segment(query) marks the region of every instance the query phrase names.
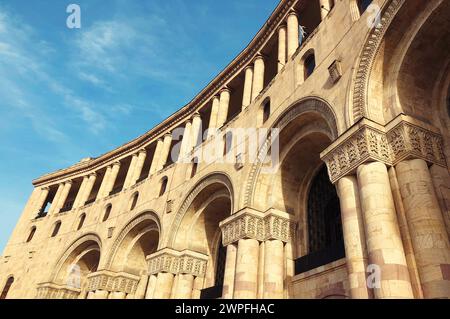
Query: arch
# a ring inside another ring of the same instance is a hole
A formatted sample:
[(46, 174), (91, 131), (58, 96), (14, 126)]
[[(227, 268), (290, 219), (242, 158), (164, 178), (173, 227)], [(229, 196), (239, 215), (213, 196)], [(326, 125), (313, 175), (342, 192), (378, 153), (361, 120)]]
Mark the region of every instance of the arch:
[(269, 120), (271, 113), (271, 101), (270, 97), (267, 97), (262, 104), (262, 119), (261, 123), (263, 124), (265, 123)]
[(131, 197), (130, 206), (130, 211), (134, 210), (136, 208), (137, 202), (139, 198), (139, 192), (136, 191)]
[(112, 210), (112, 204), (110, 203), (106, 205), (104, 210), (104, 214), (102, 220), (102, 222), (106, 222), (109, 218)]
[(69, 276), (72, 269), (71, 265), (76, 265), (82, 262), (81, 269), (84, 274), (84, 279), (87, 275), (86, 270), (92, 272), (96, 271), (100, 262), (102, 243), (100, 237), (94, 233), (89, 233), (79, 238), (74, 241), (64, 249), (62, 255), (57, 260), (49, 281), (60, 284), (65, 284), (64, 280)]
[(61, 221), (56, 221), (58, 222), (55, 222), (53, 230), (51, 236), (52, 238), (57, 236), (60, 230), (62, 223)]
[(161, 180), (160, 182), (160, 186), (159, 197), (163, 196), (165, 193), (167, 189), (168, 179), (167, 175), (166, 177), (165, 175)]
[[(271, 128), (280, 130), (280, 132), (287, 127), (291, 123), (297, 119), (309, 115), (316, 119), (320, 118), (323, 125), (322, 128), (316, 127), (315, 129), (322, 129), (332, 142), (339, 136), (340, 132), (344, 132), (344, 127), (337, 122), (337, 118), (332, 108), (327, 102), (320, 98), (316, 97), (307, 97), (292, 104), (284, 113), (280, 115), (274, 123)], [(242, 201), (242, 206), (253, 207), (254, 205), (254, 197), (256, 185), (263, 164), (261, 159), (263, 159), (268, 155), (270, 148), (271, 141), (269, 138), (264, 145), (260, 149), (258, 155), (259, 162), (252, 165), (247, 180)], [(300, 138), (303, 131), (299, 133), (293, 134)]]
[(86, 213), (82, 213), (79, 218), (79, 222), (77, 227), (77, 231), (81, 229), (83, 227), (86, 217)]
[(33, 226), (30, 231), (26, 241), (27, 243), (31, 242), (31, 241), (33, 238), (37, 229), (37, 227), (35, 226)]
[(12, 285), (13, 285), (14, 281), (14, 277), (10, 275), (6, 281), (1, 294), (0, 295), (0, 300), (6, 299), (10, 290)]
[(170, 228), (170, 233), (168, 237), (168, 247), (174, 247), (175, 240), (179, 228), (183, 218), (188, 210), (191, 206), (194, 201), (198, 196), (201, 192), (215, 184), (223, 186), (229, 194), (231, 203), (231, 210), (233, 213), (235, 202), (234, 200), (235, 196), (233, 186), (230, 178), (227, 174), (220, 172), (216, 172), (208, 175), (201, 179), (191, 190), (185, 197), (182, 202), (178, 209)]
[(304, 80), (308, 79), (312, 74), (314, 71), (316, 67), (315, 54), (313, 49), (310, 49), (304, 56), (302, 59), (303, 66), (304, 70)]
[[(136, 244), (142, 239), (149, 239), (149, 247), (144, 247), (143, 252), (154, 249), (155, 251), (160, 248), (161, 243), (160, 238), (162, 238), (162, 230), (158, 215), (152, 211), (144, 211), (130, 220), (123, 228), (117, 236), (112, 245), (109, 253), (106, 258), (106, 261), (104, 265), (105, 269), (114, 269), (120, 271), (125, 270), (127, 261), (125, 260), (133, 249), (137, 248)], [(158, 236), (157, 242), (155, 245), (155, 238), (156, 232)], [(136, 272), (136, 269), (131, 269), (131, 272)], [(148, 235), (153, 232), (155, 234)]]

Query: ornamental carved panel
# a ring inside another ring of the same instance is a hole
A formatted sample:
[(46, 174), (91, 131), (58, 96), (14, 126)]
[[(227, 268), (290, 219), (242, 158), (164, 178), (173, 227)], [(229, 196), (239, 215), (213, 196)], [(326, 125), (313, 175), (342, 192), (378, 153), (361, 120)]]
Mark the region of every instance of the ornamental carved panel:
[(135, 293), (140, 278), (137, 276), (121, 272), (122, 273), (117, 273), (106, 271), (99, 271), (101, 272), (94, 273), (88, 276), (88, 291), (104, 290), (110, 292), (123, 292), (127, 294), (131, 294)]
[(183, 274), (191, 274), (196, 277), (205, 277), (207, 262), (208, 258), (198, 253), (187, 251), (181, 252), (169, 249), (165, 249), (147, 257), (149, 270), (149, 275), (161, 273)]

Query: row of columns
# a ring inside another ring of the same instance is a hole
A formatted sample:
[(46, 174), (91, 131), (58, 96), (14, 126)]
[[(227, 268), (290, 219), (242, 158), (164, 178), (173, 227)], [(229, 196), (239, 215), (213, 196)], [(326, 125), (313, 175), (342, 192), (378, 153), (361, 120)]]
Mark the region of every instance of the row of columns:
[[(450, 262), (450, 245), (443, 218), (438, 202), (427, 163), (420, 158), (401, 162), (388, 170), (387, 166), (380, 162), (371, 162), (359, 166), (355, 175), (345, 176), (336, 183), (340, 199), (343, 229), (351, 296), (353, 298), (370, 298), (373, 292), (374, 298), (412, 298), (416, 297), (435, 298), (450, 298), (450, 286), (445, 278)], [(379, 276), (379, 287), (375, 283), (374, 289), (369, 289), (366, 272), (371, 265), (380, 269)]]

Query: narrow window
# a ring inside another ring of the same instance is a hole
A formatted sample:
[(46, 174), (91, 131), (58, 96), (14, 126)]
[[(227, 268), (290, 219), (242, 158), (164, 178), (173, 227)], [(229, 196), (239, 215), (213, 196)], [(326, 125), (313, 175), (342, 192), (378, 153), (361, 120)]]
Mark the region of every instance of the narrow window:
[(134, 210), (137, 204), (138, 199), (139, 195), (138, 191), (137, 193), (136, 193), (133, 195), (131, 203), (130, 210)]
[(0, 299), (6, 299), (6, 298), (11, 287), (14, 282), (14, 277), (9, 277), (0, 296)]
[(61, 221), (59, 221), (55, 224), (53, 232), (51, 237), (56, 237), (58, 235), (61, 225)]
[(28, 243), (29, 242), (32, 240), (36, 231), (36, 227), (34, 226), (33, 226), (30, 232), (26, 242)]
[(191, 177), (192, 178), (197, 174), (198, 166), (198, 158), (196, 157), (192, 160), (192, 164)]
[(309, 54), (311, 55), (307, 56), (304, 62), (305, 78), (305, 80), (313, 73), (316, 66), (315, 58), (314, 54)]
[(263, 110), (263, 123), (264, 123), (269, 119), (271, 112), (271, 110), (270, 99), (264, 103)]
[(111, 213), (112, 207), (112, 205), (110, 204), (108, 204), (105, 210), (105, 213), (103, 218), (103, 222), (107, 221), (109, 218)]
[(165, 195), (164, 194), (166, 191), (168, 180), (167, 176), (166, 178), (165, 176), (161, 181), (161, 186), (159, 196)]
[(228, 154), (230, 151), (232, 147), (232, 142), (233, 136), (231, 131), (228, 131), (224, 136), (223, 141), (224, 145), (223, 154), (224, 156)]
[(360, 14), (361, 16), (364, 13), (371, 4), (372, 2), (372, 0), (358, 0), (358, 6)]
[(222, 244), (222, 240), (220, 240), (218, 249), (217, 258), (216, 271), (215, 282), (215, 286), (218, 287), (223, 286), (224, 280), (225, 268), (226, 260), (227, 248)]
[(79, 221), (79, 223), (77, 229), (78, 230), (80, 230), (83, 226), (86, 218), (86, 214), (84, 213), (80, 216)]

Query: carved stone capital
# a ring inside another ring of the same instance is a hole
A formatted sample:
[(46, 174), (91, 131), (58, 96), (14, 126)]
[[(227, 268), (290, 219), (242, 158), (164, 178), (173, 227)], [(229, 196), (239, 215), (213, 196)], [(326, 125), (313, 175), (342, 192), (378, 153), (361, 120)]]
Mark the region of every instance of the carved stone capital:
[(205, 255), (187, 250), (181, 251), (177, 251), (169, 248), (165, 248), (147, 257), (150, 275), (165, 272), (165, 273), (180, 274), (190, 274), (197, 277), (204, 277), (206, 272), (206, 267), (208, 259)]
[(285, 242), (291, 242), (294, 236), (296, 223), (294, 216), (274, 209), (271, 209), (264, 213), (250, 208), (245, 208), (236, 214), (221, 222), (220, 227), (222, 231), (222, 241), (225, 246), (236, 242), (242, 239), (255, 239), (259, 241), (264, 241), (272, 239), (276, 239)]
[(49, 282), (45, 283), (38, 284), (37, 291), (36, 299), (77, 299), (81, 291), (80, 289), (74, 288)]
[(130, 274), (123, 272), (114, 272), (103, 270), (88, 275), (88, 291), (92, 291), (101, 290), (112, 292), (123, 292), (129, 294), (134, 294), (141, 277)]
[(364, 118), (342, 135), (331, 145), (321, 153), (322, 160), (326, 163), (331, 181), (334, 183), (343, 177), (354, 173), (358, 166), (364, 163), (372, 161), (377, 161), (382, 162), (389, 166), (393, 166), (406, 159), (419, 158), (423, 159), (431, 164), (435, 164), (446, 167), (445, 157), (443, 151), (443, 141), (442, 137), (437, 129), (425, 123), (404, 115), (400, 115), (385, 126), (376, 123)]

